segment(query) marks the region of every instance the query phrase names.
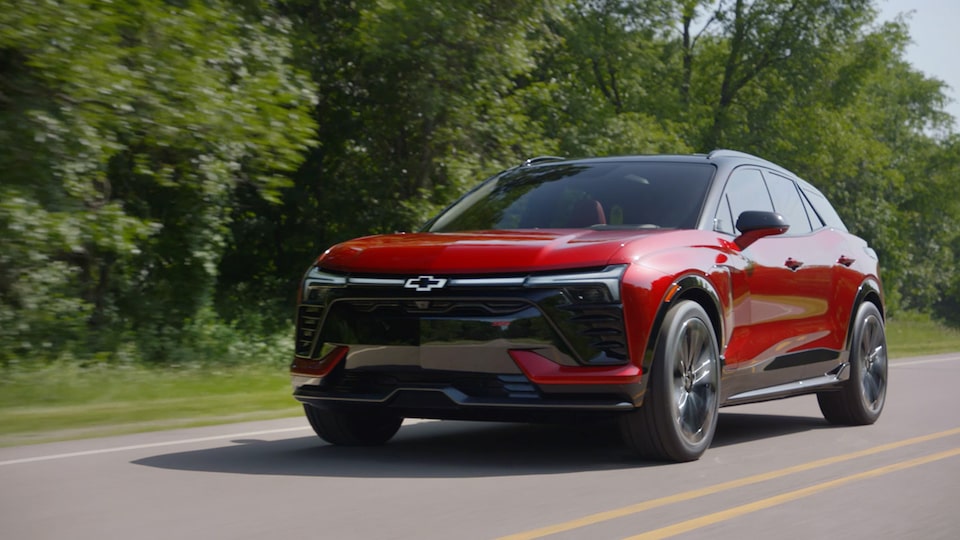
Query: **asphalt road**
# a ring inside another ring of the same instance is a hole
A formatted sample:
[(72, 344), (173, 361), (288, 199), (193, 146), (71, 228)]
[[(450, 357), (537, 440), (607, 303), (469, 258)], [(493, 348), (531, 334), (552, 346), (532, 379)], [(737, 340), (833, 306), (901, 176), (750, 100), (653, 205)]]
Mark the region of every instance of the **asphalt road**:
[(390, 445), (369, 449), (335, 448), (320, 442), (300, 418), (0, 449), (0, 539), (233, 539), (314, 538), (323, 539), (660, 538), (733, 538), (960, 539), (960, 353), (956, 354), (893, 361), (886, 409), (876, 426), (834, 428), (821, 419), (814, 397), (723, 409), (715, 442), (700, 461), (686, 464), (650, 463), (628, 457), (613, 432), (603, 427), (534, 426), (451, 422), (421, 422), (406, 424)]

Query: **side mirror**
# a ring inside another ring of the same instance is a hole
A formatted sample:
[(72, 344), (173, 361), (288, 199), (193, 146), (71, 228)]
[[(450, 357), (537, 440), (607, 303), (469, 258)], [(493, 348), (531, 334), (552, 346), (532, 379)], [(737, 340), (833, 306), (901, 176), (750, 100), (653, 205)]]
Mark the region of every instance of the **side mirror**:
[(745, 211), (737, 218), (736, 227), (742, 234), (733, 240), (740, 249), (744, 249), (759, 239), (768, 236), (783, 234), (789, 229), (789, 225), (780, 213), (765, 211)]

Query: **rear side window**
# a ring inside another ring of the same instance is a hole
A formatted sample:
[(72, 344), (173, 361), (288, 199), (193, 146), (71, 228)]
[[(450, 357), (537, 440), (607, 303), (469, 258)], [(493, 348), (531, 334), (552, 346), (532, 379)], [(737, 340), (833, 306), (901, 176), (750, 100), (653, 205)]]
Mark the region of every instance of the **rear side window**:
[(839, 216), (824, 196), (820, 193), (814, 190), (803, 188), (803, 193), (806, 197), (819, 217), (827, 227), (830, 227), (847, 232), (847, 229)]
[(809, 201), (807, 196), (805, 196), (801, 189), (801, 198), (806, 212), (809, 218), (813, 230), (817, 230), (826, 226), (823, 221), (815, 211)]
[(801, 235), (811, 232), (811, 226), (807, 216), (801, 196), (794, 181), (790, 179), (771, 172), (765, 171), (764, 175), (774, 204), (775, 210), (782, 215), (790, 226), (786, 235)]

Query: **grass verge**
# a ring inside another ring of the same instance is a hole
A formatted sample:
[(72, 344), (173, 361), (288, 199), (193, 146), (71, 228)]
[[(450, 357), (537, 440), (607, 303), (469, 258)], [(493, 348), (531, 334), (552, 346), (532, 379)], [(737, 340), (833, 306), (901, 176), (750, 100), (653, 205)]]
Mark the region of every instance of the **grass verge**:
[(300, 407), (291, 397), (288, 374), (284, 368), (260, 366), (169, 368), (164, 369), (133, 366), (101, 366), (91, 368), (56, 366), (18, 370), (6, 374), (0, 385), (0, 446), (7, 446), (164, 429), (293, 416), (301, 413)]
[(928, 316), (911, 313), (902, 313), (889, 320), (886, 330), (889, 354), (891, 358), (898, 358), (956, 352), (960, 351), (960, 330), (950, 328), (931, 320)]
[[(0, 446), (6, 446), (214, 424), (295, 416), (302, 414), (300, 406), (292, 399), (287, 372), (283, 366), (242, 366), (171, 368), (151, 368), (134, 365), (115, 366), (105, 365), (83, 368), (70, 365), (56, 365), (40, 368), (16, 368), (0, 374)], [(888, 321), (887, 332), (889, 351), (892, 358), (960, 351), (960, 331), (947, 328), (921, 315), (904, 314)]]

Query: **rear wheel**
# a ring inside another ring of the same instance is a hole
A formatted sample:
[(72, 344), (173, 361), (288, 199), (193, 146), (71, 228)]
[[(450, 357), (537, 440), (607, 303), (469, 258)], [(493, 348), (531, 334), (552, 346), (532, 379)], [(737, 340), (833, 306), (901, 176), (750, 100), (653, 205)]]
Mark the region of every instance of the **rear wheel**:
[(621, 417), (621, 432), (627, 445), (643, 457), (681, 462), (699, 459), (711, 443), (716, 427), (719, 399), (719, 351), (716, 337), (708, 315), (700, 305), (692, 301), (681, 301), (668, 312), (659, 334), (655, 356), (643, 404), (640, 408)]
[(351, 446), (369, 446), (383, 444), (392, 438), (400, 428), (403, 418), (393, 414), (377, 411), (343, 411), (317, 408), (308, 405), (304, 405), (305, 414), (311, 426), (317, 435), (326, 442), (336, 445)]
[(880, 312), (873, 303), (864, 302), (858, 310), (852, 329), (852, 337), (849, 356), (850, 376), (839, 391), (817, 393), (819, 406), (825, 418), (831, 423), (847, 425), (865, 425), (874, 423), (879, 417), (885, 402), (887, 379), (887, 352), (884, 325)]

